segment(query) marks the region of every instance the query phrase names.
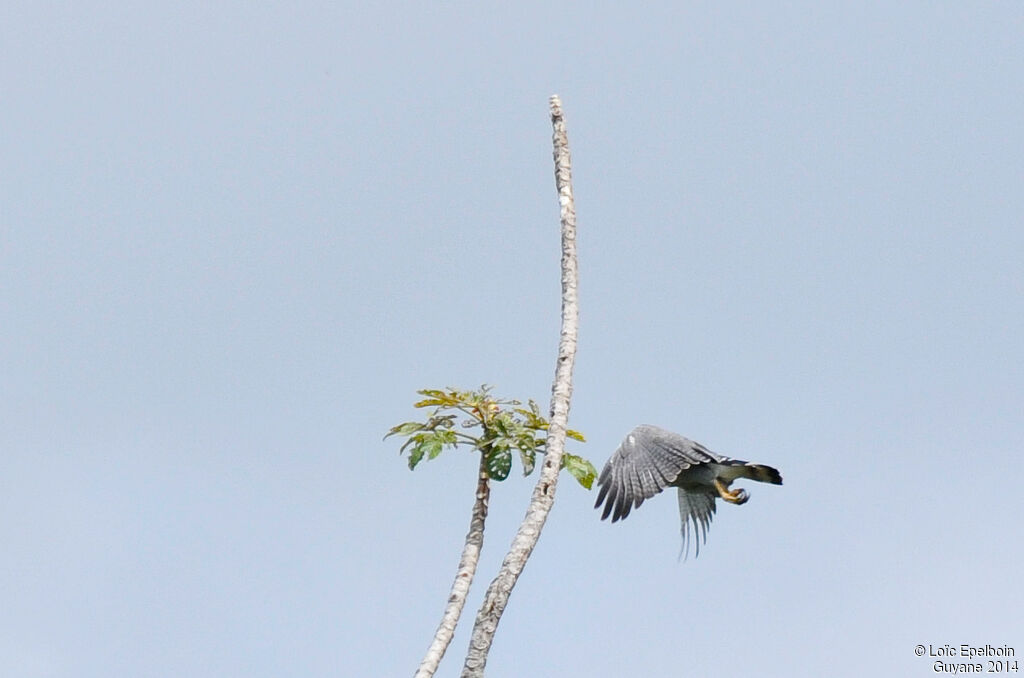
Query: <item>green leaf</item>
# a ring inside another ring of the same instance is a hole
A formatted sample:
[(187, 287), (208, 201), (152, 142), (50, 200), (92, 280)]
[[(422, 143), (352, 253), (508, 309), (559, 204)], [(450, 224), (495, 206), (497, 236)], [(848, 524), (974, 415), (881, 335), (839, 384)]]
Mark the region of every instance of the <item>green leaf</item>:
[(591, 462), (579, 456), (568, 453), (563, 453), (562, 460), (562, 467), (568, 470), (571, 475), (584, 487), (588, 490), (592, 488), (593, 483), (597, 475), (597, 471)]
[(428, 438), (421, 444), (420, 449), (427, 454), (428, 459), (434, 459), (440, 454), (443, 449), (442, 441), (436, 435)]
[(410, 470), (414, 470), (424, 456), (423, 444), (419, 444), (414, 447), (410, 453), (408, 463)]
[(528, 476), (532, 473), (535, 467), (536, 457), (536, 453), (532, 446), (528, 446), (520, 445), (518, 449), (523, 469), (523, 475)]
[(424, 425), (418, 422), (407, 422), (391, 428), (384, 438), (387, 438), (393, 435), (409, 435), (423, 429)]
[(523, 417), (523, 426), (532, 430), (546, 430), (547, 426), (547, 422), (542, 418), (527, 410), (518, 408), (514, 411)]
[(447, 400), (435, 398), (431, 398), (429, 399), (422, 400), (413, 404), (414, 407), (419, 408), (434, 406), (442, 406), (447, 404), (449, 402)]
[(583, 434), (575, 430), (567, 429), (566, 432), (567, 437), (571, 438), (580, 442), (586, 442)]
[(485, 457), (488, 476), (492, 479), (501, 481), (507, 478), (511, 470), (512, 458), (511, 451), (506, 447), (499, 447), (495, 445), (490, 448)]
[(510, 433), (509, 428), (512, 423), (506, 413), (493, 418), (491, 425), (502, 437), (509, 437)]

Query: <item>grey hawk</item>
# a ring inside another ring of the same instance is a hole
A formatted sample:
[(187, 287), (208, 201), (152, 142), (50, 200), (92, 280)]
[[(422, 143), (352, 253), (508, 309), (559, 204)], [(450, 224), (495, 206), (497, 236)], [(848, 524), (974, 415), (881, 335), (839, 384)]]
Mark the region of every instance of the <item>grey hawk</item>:
[(677, 487), (684, 552), (688, 554), (691, 540), (695, 545), (695, 555), (699, 555), (700, 546), (706, 539), (718, 497), (737, 505), (745, 503), (750, 497), (745, 489), (728, 490), (731, 483), (740, 477), (780, 485), (783, 478), (775, 468), (718, 455), (700, 444), (675, 433), (650, 425), (641, 425), (632, 430), (605, 465), (598, 480), (600, 490), (594, 508), (604, 503), (602, 521), (611, 515), (613, 523), (628, 516), (632, 508), (637, 508), (646, 500), (670, 486)]

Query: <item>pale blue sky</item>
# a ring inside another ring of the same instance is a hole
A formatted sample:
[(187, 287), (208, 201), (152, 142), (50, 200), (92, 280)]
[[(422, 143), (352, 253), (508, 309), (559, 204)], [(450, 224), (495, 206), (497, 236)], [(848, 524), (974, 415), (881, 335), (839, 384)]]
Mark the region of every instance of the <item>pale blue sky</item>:
[[(592, 494), (564, 481), (545, 533), (512, 598), (490, 657), (488, 676), (932, 675), (931, 661), (913, 656), (915, 644), (1009, 644), (1024, 654), (1020, 471), (1024, 434), (1024, 7), (1018, 2), (551, 4), (190, 3), (17, 3), (5, 5), (0, 23), (0, 496), (0, 678), (410, 676), (427, 646), (448, 593), (471, 506), (476, 463), (468, 453), (448, 453), (411, 474), (384, 431), (410, 416), (417, 387), (495, 385), (497, 394), (548, 401), (558, 330), (558, 211), (552, 176), (547, 96), (561, 94), (570, 130), (579, 221), (581, 330), (571, 422), (590, 442), (571, 447), (600, 465), (635, 423), (672, 428), (723, 453), (780, 467), (784, 487), (752, 486), (748, 505), (721, 507), (700, 560), (681, 563), (675, 498), (658, 496), (618, 525), (599, 522)], [(466, 612), (469, 623), (522, 515), (533, 482), (515, 476), (495, 488), (482, 563)], [(463, 625), (438, 676), (457, 676), (468, 639)]]

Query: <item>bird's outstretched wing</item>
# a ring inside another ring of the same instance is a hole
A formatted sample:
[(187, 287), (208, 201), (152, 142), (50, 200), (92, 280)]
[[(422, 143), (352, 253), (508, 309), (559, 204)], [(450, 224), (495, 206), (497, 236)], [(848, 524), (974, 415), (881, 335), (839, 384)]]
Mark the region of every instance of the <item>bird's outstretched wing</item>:
[(612, 522), (627, 517), (632, 508), (640, 506), (644, 501), (673, 484), (681, 472), (693, 466), (708, 463), (720, 462), (726, 458), (715, 454), (703, 446), (682, 436), (651, 425), (640, 425), (629, 433), (604, 467), (598, 480), (600, 490), (595, 505), (595, 509), (604, 503), (602, 520), (612, 516)]

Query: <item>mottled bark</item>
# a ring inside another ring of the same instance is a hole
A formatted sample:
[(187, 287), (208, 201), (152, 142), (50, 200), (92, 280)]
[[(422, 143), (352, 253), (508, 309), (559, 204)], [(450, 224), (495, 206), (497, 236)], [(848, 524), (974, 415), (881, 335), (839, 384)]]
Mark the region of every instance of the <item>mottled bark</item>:
[(561, 278), (562, 296), (562, 312), (559, 348), (551, 401), (551, 413), (544, 462), (526, 514), (497, 575), (490, 585), (476, 618), (461, 678), (477, 678), (483, 676), (487, 658), (496, 629), (512, 590), (537, 542), (553, 503), (563, 454), (572, 387), (572, 374), (577, 342), (578, 314), (577, 287), (576, 222), (571, 180), (571, 165), (567, 134), (560, 101), (557, 95), (550, 98), (550, 112), (552, 120), (556, 186), (559, 198), (562, 240)]
[(487, 517), (490, 488), (490, 483), (485, 463), (485, 456), (481, 453), (480, 466), (477, 478), (477, 486), (470, 524), (459, 565), (441, 621), (430, 646), (416, 673), (414, 678), (429, 678), (433, 676), (451, 641), (474, 576), (483, 542), (485, 522)]

